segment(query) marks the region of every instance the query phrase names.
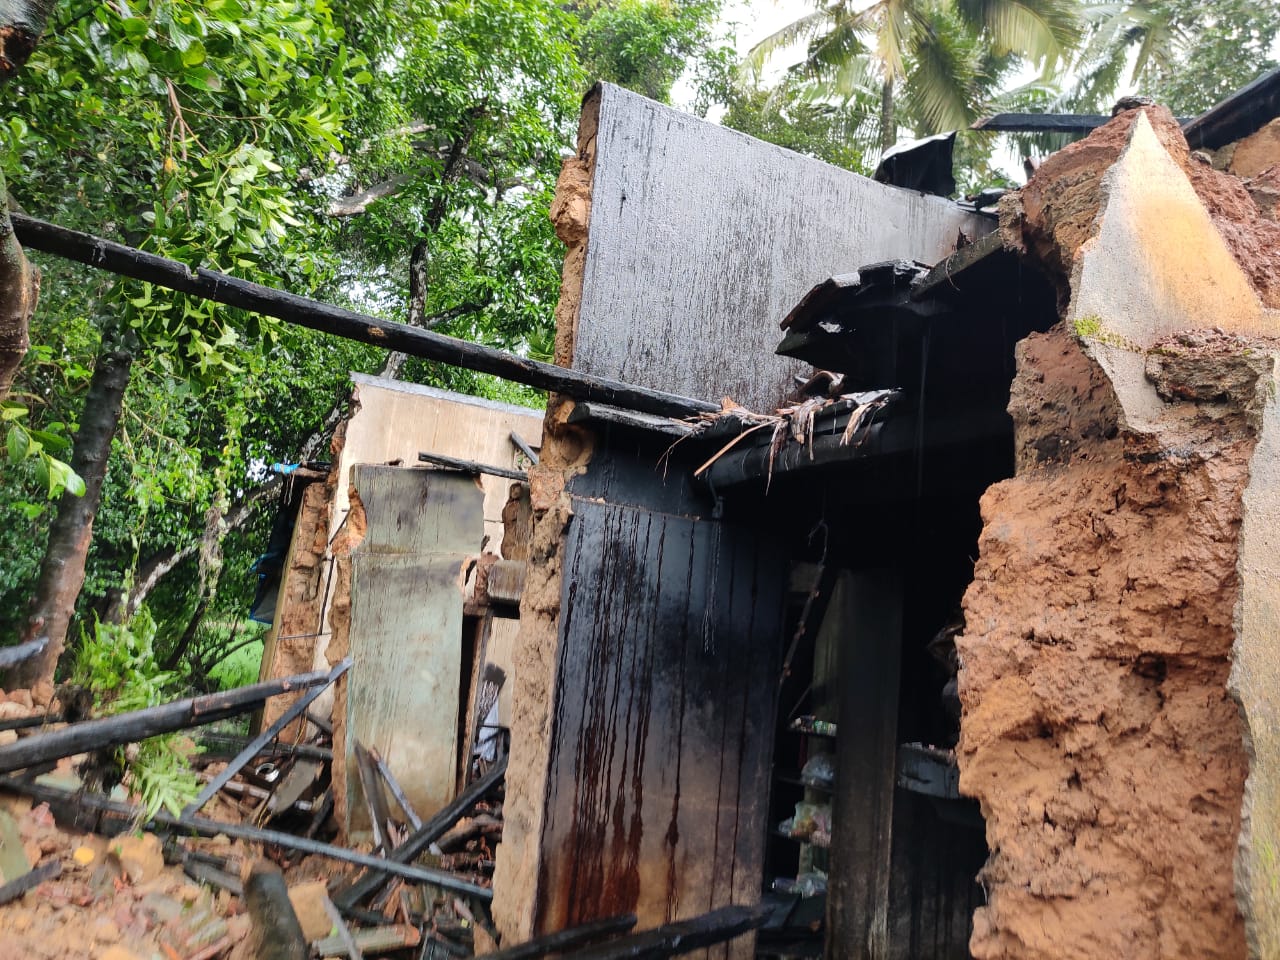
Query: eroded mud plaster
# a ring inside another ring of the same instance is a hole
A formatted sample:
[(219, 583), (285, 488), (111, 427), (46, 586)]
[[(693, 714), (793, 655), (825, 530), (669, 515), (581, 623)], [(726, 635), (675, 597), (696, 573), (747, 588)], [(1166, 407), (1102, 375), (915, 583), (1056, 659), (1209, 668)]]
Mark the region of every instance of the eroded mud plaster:
[[(528, 471), (533, 522), (513, 660), (515, 665), (512, 707), (510, 759), (506, 777), (503, 843), (496, 849), (493, 919), (505, 942), (521, 942), (533, 936), (540, 875), (542, 835), (549, 768), (562, 584), (562, 557), (564, 534), (572, 513), (566, 480), (590, 461), (592, 441), (588, 432), (565, 423), (573, 402), (553, 395), (548, 405), (539, 464)], [(595, 146), (595, 119), (598, 102), (584, 104), (578, 154), (565, 159), (550, 214), (559, 237), (566, 245), (561, 294), (556, 311), (556, 362), (571, 366), (585, 264)]]
[(1275, 956), (1261, 947), (1280, 907), (1257, 853), (1275, 793), (1259, 743), (1274, 741), (1275, 716), (1257, 716), (1268, 692), (1275, 703), (1274, 669), (1247, 673), (1237, 703), (1228, 687), (1232, 663), (1274, 662), (1275, 609), (1267, 508), (1280, 494), (1251, 484), (1278, 470), (1270, 428), (1280, 256), (1276, 224), (1261, 217), (1241, 182), (1193, 158), (1167, 111), (1131, 111), (1046, 162), (1024, 192), (1002, 209), (1002, 230), (1058, 282), (1064, 322), (1021, 343), (1010, 405), (1018, 447), (1016, 477), (993, 487), (984, 497), (981, 554), (965, 603), (967, 629), (957, 643), (962, 662), (961, 788), (982, 802), (992, 854), (983, 873), (989, 903), (977, 912), (971, 948), (976, 958), (1138, 958)]

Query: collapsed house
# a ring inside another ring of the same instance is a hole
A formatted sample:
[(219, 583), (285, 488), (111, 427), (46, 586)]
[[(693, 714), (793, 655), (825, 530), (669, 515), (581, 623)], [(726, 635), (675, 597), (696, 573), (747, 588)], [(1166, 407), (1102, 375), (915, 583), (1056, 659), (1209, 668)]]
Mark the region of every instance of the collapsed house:
[[(1133, 106), (1045, 161), (1025, 188), (1000, 200), (996, 215), (870, 180), (697, 120), (606, 84), (591, 93), (551, 211), (566, 251), (555, 360), (585, 381), (723, 402), (682, 418), (562, 392), (540, 414), (357, 376), (355, 412), (335, 439), (332, 469), (300, 493), (263, 679), (331, 667), (333, 753), (335, 813), (345, 840), (387, 846), (360, 755), (370, 747), (425, 817), (505, 778), (501, 832), (488, 889), (503, 947), (628, 915), (643, 930), (763, 902), (702, 952), (713, 957), (1280, 957), (1280, 658), (1276, 658), (1280, 449), (1275, 360), (1280, 329), (1280, 131), (1274, 74), (1184, 128), (1159, 106)], [(282, 698), (268, 708), (263, 725), (315, 723)]]
[[(776, 908), (762, 931), (708, 952), (717, 956), (941, 957), (1272, 956), (1278, 952), (1275, 851), (1280, 837), (1271, 511), (1280, 226), (1273, 221), (1280, 134), (1246, 113), (1254, 92), (1183, 131), (1160, 107), (1133, 108), (1046, 161), (1026, 188), (1001, 202), (998, 218), (861, 178), (699, 121), (605, 84), (585, 101), (577, 155), (566, 162), (552, 215), (568, 250), (557, 320), (557, 363), (594, 375), (731, 404), (694, 424), (561, 397), (549, 404), (537, 462), (514, 488), (504, 537), (523, 542), (518, 632), (502, 666), (511, 694), (504, 833), (494, 878), (494, 917), (505, 938), (523, 939), (631, 911), (646, 928), (767, 896)], [(458, 579), (450, 604), (478, 603)]]

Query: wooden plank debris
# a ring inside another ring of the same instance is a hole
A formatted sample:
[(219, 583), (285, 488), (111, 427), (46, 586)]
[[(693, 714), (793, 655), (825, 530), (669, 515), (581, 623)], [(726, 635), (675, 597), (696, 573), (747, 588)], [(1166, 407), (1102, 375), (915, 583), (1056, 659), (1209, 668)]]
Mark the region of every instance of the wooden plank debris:
[(200, 809), (277, 735), (289, 723), (305, 711), (313, 701), (350, 668), (351, 660), (348, 656), (329, 671), (324, 682), (313, 686), (303, 697), (298, 700), (273, 723), (258, 734), (227, 765), (219, 774), (209, 781), (197, 796), (183, 811), (184, 817), (194, 814)]
[(408, 800), (398, 782), (379, 753), (375, 748), (369, 748), (368, 753), (387, 788), (404, 814), (412, 829), (416, 830), (422, 827), (422, 821)]
[(0, 886), (0, 905), (6, 904), (16, 899), (45, 881), (57, 878), (61, 872), (61, 862), (56, 860), (51, 860)]
[(562, 960), (661, 960), (725, 942), (762, 926), (772, 914), (773, 906), (761, 904), (751, 907), (734, 905), (721, 908), (691, 919), (669, 924), (604, 944), (563, 955)]
[(0, 774), (23, 769), (42, 763), (106, 747), (140, 741), (149, 737), (211, 723), (252, 711), (272, 696), (328, 683), (328, 671), (317, 671), (183, 700), (109, 717), (79, 722), (55, 731), (44, 732), (0, 747)]
[(359, 780), (368, 810), (373, 837), (374, 850), (386, 852), (390, 850), (392, 846), (387, 834), (390, 817), (375, 766), (363, 744), (357, 738), (353, 740), (353, 752)]
[(398, 873), (393, 867), (413, 861), (448, 830), (495, 786), (505, 777), (507, 761), (504, 757), (483, 777), (473, 783), (390, 853), (385, 861), (368, 858), (375, 861), (366, 865), (371, 868), (347, 889), (334, 895), (333, 900), (340, 909), (349, 909), (381, 887), (387, 873)]
[(551, 954), (586, 945), (598, 940), (627, 932), (635, 926), (637, 918), (633, 913), (606, 918), (539, 937), (522, 944), (503, 949), (487, 955), (487, 960), (538, 960)]
[(347, 934), (352, 938), (356, 953), (352, 955), (340, 932), (313, 943), (313, 948), (320, 957), (327, 957), (345, 953), (349, 956), (386, 953), (418, 945), (422, 939), (416, 927), (406, 924), (394, 924), (358, 931)]
[(360, 342), (496, 376), (540, 389), (662, 415), (680, 417), (718, 410), (717, 404), (630, 384), (518, 356), (494, 348), (333, 306), (203, 268), (198, 268), (94, 236), (14, 213), (11, 217), (18, 240), (25, 247), (73, 260), (102, 270)]
[(419, 452), (418, 457), (419, 461), (433, 465), (460, 471), (472, 475), (486, 474), (524, 482), (528, 482), (528, 474), (523, 471), (491, 465), (482, 464), (462, 459), (426, 452)]

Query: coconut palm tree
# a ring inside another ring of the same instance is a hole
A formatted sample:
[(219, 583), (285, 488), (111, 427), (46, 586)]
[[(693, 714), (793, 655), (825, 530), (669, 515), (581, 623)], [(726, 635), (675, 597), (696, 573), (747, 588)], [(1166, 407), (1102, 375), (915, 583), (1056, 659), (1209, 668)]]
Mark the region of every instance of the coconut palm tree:
[(812, 97), (847, 102), (857, 98), (879, 98), (876, 137), (882, 149), (894, 144), (902, 113), (918, 135), (968, 125), (1014, 67), (1029, 62), (1047, 75), (1068, 62), (1081, 33), (1079, 0), (876, 0), (868, 5), (852, 0), (834, 0), (790, 24), (753, 47), (748, 61), (758, 68), (770, 56), (798, 42), (808, 42), (805, 58), (791, 70), (803, 76)]

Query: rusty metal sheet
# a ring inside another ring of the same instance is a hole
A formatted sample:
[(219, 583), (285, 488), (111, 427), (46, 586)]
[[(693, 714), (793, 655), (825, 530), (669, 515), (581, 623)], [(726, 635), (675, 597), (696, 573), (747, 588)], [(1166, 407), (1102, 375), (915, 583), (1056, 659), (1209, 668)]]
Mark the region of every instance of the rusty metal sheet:
[[(636, 912), (643, 928), (693, 916), (727, 904), (757, 902), (760, 891), (784, 573), (776, 555), (755, 534), (718, 522), (577, 498), (566, 546), (556, 704), (537, 925), (544, 932), (619, 913)], [(710, 957), (751, 956), (750, 937), (709, 951)]]

